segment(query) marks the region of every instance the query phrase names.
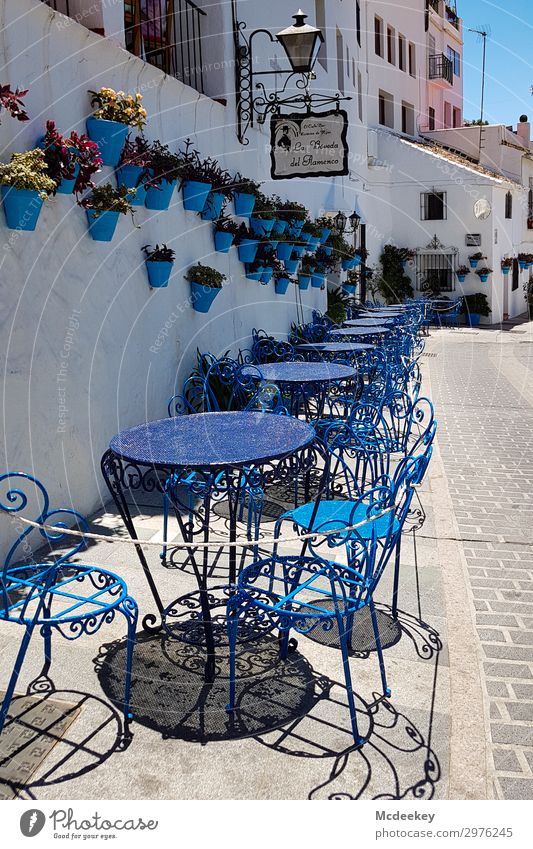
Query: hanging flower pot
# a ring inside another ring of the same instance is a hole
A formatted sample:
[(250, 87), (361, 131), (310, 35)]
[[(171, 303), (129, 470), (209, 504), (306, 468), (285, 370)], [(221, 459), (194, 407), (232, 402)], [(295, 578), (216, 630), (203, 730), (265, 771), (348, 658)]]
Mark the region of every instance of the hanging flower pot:
[(119, 162), (129, 129), (128, 124), (113, 120), (107, 120), (89, 116), (86, 121), (87, 134), (91, 140), (98, 144), (103, 164), (110, 166), (116, 166)]
[(265, 267), (261, 275), (261, 281), (264, 285), (265, 284), (269, 283), (273, 276), (273, 267), (268, 266), (270, 267)]
[(203, 285), (193, 281), (191, 284), (191, 296), (194, 310), (201, 313), (207, 313), (209, 310), (216, 296), (220, 293), (221, 289)]
[(295, 245), (294, 247), (293, 245), (292, 253), (293, 257), (301, 258), (305, 252), (305, 246), (303, 245)]
[(480, 260), (484, 258), (482, 253), (481, 252), (477, 252), (477, 253), (470, 256), (469, 258), (469, 262), (471, 269), (476, 269)]
[(285, 270), (290, 274), (296, 273), (300, 264), (298, 259), (291, 259), (284, 261)]
[(95, 210), (91, 209), (86, 210), (89, 226), (89, 232), (93, 240), (108, 242), (112, 240), (118, 221), (120, 213), (115, 211), (109, 210), (103, 211), (97, 214)]
[(201, 214), (202, 220), (216, 220), (221, 216), (225, 198), (225, 194), (221, 192), (210, 192), (208, 196), (204, 207)]
[(333, 247), (331, 246), (327, 246), (323, 245), (321, 248), (322, 252), (327, 256), (331, 256), (333, 252)]
[(459, 274), (458, 272), (457, 277), (457, 278), (460, 283), (464, 283), (465, 281), (466, 275), (464, 274)]
[(343, 289), (348, 295), (353, 296), (354, 296), (356, 291), (356, 287), (357, 286), (345, 283), (343, 285)]
[(519, 261), (519, 266), (521, 270), (526, 270), (528, 265), (526, 261), (520, 260)]
[(298, 277), (299, 288), (303, 291), (308, 289), (311, 281), (311, 276), (309, 275), (300, 273)]
[(149, 281), (151, 288), (162, 288), (167, 286), (174, 262), (175, 256), (175, 252), (165, 244), (160, 246), (157, 244), (153, 250), (149, 244), (142, 248), (146, 255), (146, 265)]
[(349, 270), (353, 268), (353, 259), (342, 259), (341, 264), (342, 270)]
[(502, 266), (502, 272), (505, 276), (509, 275), (510, 271), (510, 267), (508, 266)]
[(257, 239), (245, 238), (241, 238), (238, 247), (239, 260), (244, 263), (252, 263), (255, 259), (258, 250), (259, 242)]
[(136, 189), (135, 194), (131, 201), (133, 206), (144, 206), (147, 192), (142, 179), (143, 175), (147, 176), (145, 167), (130, 164), (120, 166), (116, 171), (117, 185)]
[(63, 178), (57, 187), (56, 192), (59, 194), (73, 194), (76, 182), (76, 181), (80, 171), (80, 165), (76, 164), (72, 170), (73, 175), (72, 179), (67, 179)]
[(279, 260), (287, 260), (291, 258), (293, 246), (292, 242), (280, 242), (277, 246), (276, 252)]
[(484, 267), (482, 268), (477, 269), (476, 273), (479, 277), (481, 281), (481, 282), (486, 283), (488, 280), (489, 276), (492, 272), (492, 268)]
[(320, 289), (325, 282), (325, 273), (316, 272), (311, 275), (311, 284), (312, 288), (316, 288)]
[(246, 266), (245, 270), (245, 274), (246, 278), (252, 280), (256, 281), (260, 281), (262, 277), (264, 270), (264, 266), (255, 266), (252, 264)]
[(207, 199), (212, 187), (210, 183), (194, 180), (185, 179), (182, 184), (183, 204), (184, 210), (195, 212), (202, 212), (206, 204)]
[(228, 253), (233, 243), (235, 238), (234, 233), (220, 230), (215, 230), (214, 237), (215, 249), (217, 252)]
[(295, 219), (288, 222), (288, 231), (291, 236), (295, 237), (299, 237), (302, 231), (304, 225), (304, 221)]
[(277, 240), (272, 240), (272, 239), (265, 243), (272, 251), (276, 251), (279, 243)]
[(250, 217), (250, 228), (253, 234), (259, 237), (263, 237), (268, 236), (271, 234), (274, 224), (274, 219), (265, 219), (254, 217)]
[(191, 297), (193, 308), (197, 311), (203, 313), (207, 313), (212, 303), (221, 290), (222, 285), (226, 277), (216, 269), (198, 264), (190, 268), (185, 276), (191, 285)]
[(275, 290), (276, 294), (281, 295), (286, 294), (290, 281), (288, 277), (280, 277), (275, 280)]
[(43, 203), (43, 199), (37, 191), (25, 189), (17, 189), (13, 187), (2, 185), (2, 193), (3, 203), (7, 226), (12, 229), (27, 231), (34, 231), (36, 226)]
[(145, 204), (146, 208), (153, 210), (168, 210), (176, 184), (177, 180), (168, 181), (163, 179), (161, 183), (155, 186), (150, 187), (146, 192)]
[(20, 153), (13, 153), (9, 163), (0, 163), (0, 181), (2, 192), (4, 210), (8, 227), (17, 230), (31, 231), (35, 229), (44, 199), (55, 189), (57, 184), (47, 173), (47, 167), (43, 151), (38, 148)]
[(327, 241), (332, 232), (330, 228), (324, 227), (323, 229), (322, 227), (320, 239), (322, 244)]
[(284, 234), (287, 229), (287, 222), (282, 219), (276, 219), (274, 223), (273, 231), (272, 231), (274, 235), (280, 236)]
[(244, 192), (237, 192), (239, 191), (233, 193), (235, 215), (242, 217), (249, 218), (253, 211), (255, 205), (256, 199), (255, 195)]
[(488, 281), (489, 275), (487, 274), (481, 274), (479, 275), (481, 283), (482, 282), (485, 283)]

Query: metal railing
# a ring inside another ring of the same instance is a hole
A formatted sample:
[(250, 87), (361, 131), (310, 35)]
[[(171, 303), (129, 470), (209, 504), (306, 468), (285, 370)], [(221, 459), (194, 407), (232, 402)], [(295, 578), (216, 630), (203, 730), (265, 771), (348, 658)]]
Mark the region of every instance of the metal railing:
[(132, 53), (166, 73), (179, 79), (188, 85), (203, 93), (204, 89), (204, 82), (201, 37), (201, 19), (207, 14), (191, 0), (127, 0), (124, 4), (126, 48)]
[(428, 6), (429, 6), (434, 9), (435, 12), (440, 13), (440, 4), (441, 0), (428, 0)]
[(442, 79), (453, 85), (453, 64), (451, 60), (443, 54), (436, 54), (429, 57), (429, 79)]
[(446, 2), (445, 9), (445, 14), (446, 20), (452, 24), (456, 29), (459, 29), (459, 17), (454, 3), (453, 7)]
[(70, 16), (70, 11), (69, 0), (43, 0), (43, 2), (55, 11), (59, 12), (67, 16)]

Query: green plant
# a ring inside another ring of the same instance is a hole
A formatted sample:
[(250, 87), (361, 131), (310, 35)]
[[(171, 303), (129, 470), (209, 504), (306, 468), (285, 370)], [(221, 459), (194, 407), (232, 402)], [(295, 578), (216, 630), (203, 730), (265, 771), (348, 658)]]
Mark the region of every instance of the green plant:
[(291, 200), (281, 201), (278, 198), (277, 207), (277, 215), (281, 220), (294, 221), (292, 220), (301, 221), (305, 221), (309, 218), (309, 213), (306, 207), (303, 205)]
[(472, 270), (470, 266), (465, 265), (461, 265), (456, 268), (456, 274), (459, 275), (464, 275), (464, 276), (468, 275), (471, 271)]
[(353, 246), (346, 241), (340, 233), (332, 233), (329, 238), (327, 244), (333, 248), (333, 255), (337, 261), (353, 258), (355, 252)]
[(402, 302), (407, 298), (413, 297), (413, 290), (410, 279), (405, 275), (402, 264), (403, 256), (402, 250), (392, 245), (385, 245), (380, 258), (382, 268), (382, 272), (377, 281), (378, 291), (387, 303), (393, 303)]
[(354, 254), (355, 255), (359, 256), (363, 262), (365, 262), (369, 254), (369, 252), (366, 248), (360, 247), (359, 247), (355, 249)]
[(262, 194), (261, 189), (261, 183), (244, 177), (238, 172), (234, 177), (231, 186), (233, 191), (245, 194), (250, 194), (256, 196)]
[(442, 291), (442, 281), (438, 270), (434, 269), (428, 269), (426, 278), (422, 281), (421, 290), (433, 298), (438, 298)]
[(340, 287), (328, 289), (327, 296), (327, 310), (326, 314), (335, 324), (340, 325), (346, 320), (347, 311), (347, 307), (351, 299)]
[(224, 216), (222, 216), (214, 222), (215, 230), (218, 232), (224, 232), (231, 233), (236, 236), (239, 232), (240, 226), (234, 219)]
[(416, 255), (416, 250), (407, 248), (399, 248), (399, 253), (401, 260), (405, 262), (413, 259)]
[(301, 271), (304, 275), (308, 275), (314, 272), (316, 267), (316, 263), (313, 258), (308, 256), (304, 256), (302, 260)]
[(487, 267), (478, 267), (475, 272), (478, 276), (482, 276), (491, 274), (493, 270), (491, 268)]
[(102, 212), (109, 211), (117, 212), (121, 214), (125, 214), (129, 213), (133, 216), (134, 209), (131, 203), (131, 199), (135, 194), (136, 190), (132, 188), (128, 188), (124, 185), (116, 187), (109, 183), (94, 187), (89, 196), (85, 197), (80, 203), (81, 206), (94, 212), (95, 217), (98, 217)]
[(17, 189), (37, 191), (43, 199), (47, 198), (48, 194), (54, 191), (57, 184), (48, 174), (44, 151), (38, 148), (20, 153), (13, 153), (9, 163), (0, 164), (0, 184), (13, 187)]
[(152, 159), (151, 144), (142, 136), (137, 135), (134, 139), (128, 134), (121, 156), (120, 165), (133, 165), (145, 168), (151, 165)]
[(322, 229), (326, 228), (331, 230), (335, 227), (332, 217), (326, 215), (322, 215), (316, 219), (315, 224)]
[(308, 233), (315, 238), (320, 238), (321, 236), (323, 227), (319, 225), (315, 222), (310, 221), (306, 221), (303, 228), (302, 227), (302, 232)]
[(348, 285), (357, 287), (360, 283), (360, 275), (359, 270), (353, 269), (348, 271), (346, 281)]
[(254, 218), (267, 219), (272, 219), (277, 217), (277, 208), (273, 199), (265, 195), (261, 192), (257, 192), (256, 197), (256, 201), (253, 212)]
[(223, 283), (226, 279), (226, 276), (212, 267), (201, 265), (203, 264), (199, 263), (189, 268), (185, 276), (190, 283), (194, 282), (206, 287), (220, 289)]
[(465, 295), (461, 308), (462, 314), (478, 314), (485, 317), (489, 316), (491, 312), (488, 302), (487, 297), (484, 293), (474, 293), (476, 294)]
[(155, 249), (150, 245), (146, 245), (141, 248), (145, 253), (147, 260), (157, 262), (174, 262), (175, 258), (175, 251), (163, 243), (162, 245), (156, 244)]
[(212, 185), (214, 179), (218, 174), (218, 163), (214, 160), (209, 158), (203, 159), (200, 156), (198, 150), (193, 147), (191, 139), (187, 138), (185, 141), (185, 150), (181, 153), (182, 161), (181, 173), (180, 175), (182, 182), (188, 180), (208, 183)]
[(73, 131), (67, 139), (57, 130), (53, 121), (47, 121), (45, 134), (43, 142), (45, 159), (49, 176), (54, 180), (57, 189), (62, 180), (70, 180), (74, 178), (76, 166), (78, 169), (74, 190), (78, 194), (93, 186), (92, 177), (102, 167), (102, 160), (98, 145), (89, 139), (86, 134), (79, 135)]
[(88, 90), (91, 96), (91, 107), (98, 107), (94, 113), (94, 118), (114, 121), (141, 128), (146, 124), (147, 112), (142, 106), (142, 95), (138, 92), (134, 95), (126, 94), (121, 91), (115, 92), (112, 88), (102, 87), (98, 92)]
[(156, 140), (150, 146), (151, 161), (150, 165), (151, 173), (150, 185), (159, 186), (164, 180), (170, 183), (176, 181), (181, 178), (183, 166), (183, 157), (178, 154), (172, 153), (167, 145), (163, 145), (160, 141)]

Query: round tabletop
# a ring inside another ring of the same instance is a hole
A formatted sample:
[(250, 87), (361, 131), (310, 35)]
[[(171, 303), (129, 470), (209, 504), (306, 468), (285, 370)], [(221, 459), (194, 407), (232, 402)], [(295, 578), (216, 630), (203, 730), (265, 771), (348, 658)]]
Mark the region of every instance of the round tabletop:
[(405, 318), (405, 313), (396, 311), (382, 311), (378, 312), (371, 312), (363, 313), (358, 317), (363, 318), (388, 319)]
[(326, 343), (309, 343), (297, 345), (297, 349), (307, 351), (315, 351), (319, 353), (324, 352), (355, 353), (369, 350), (373, 350), (377, 347), (373, 344), (365, 343), (354, 343), (332, 342)]
[(383, 325), (394, 325), (394, 318), (369, 318), (361, 318), (344, 321), (344, 327), (350, 328), (365, 327), (373, 327)]
[(377, 325), (370, 327), (352, 327), (343, 329), (335, 330), (330, 333), (330, 337), (344, 337), (349, 336), (360, 337), (377, 335), (391, 332), (391, 328), (383, 325)]
[[(351, 379), (356, 376), (357, 371), (349, 366), (324, 362), (315, 363), (291, 361), (263, 364), (253, 367), (253, 371), (259, 370), (265, 379), (269, 382), (287, 384), (292, 383), (296, 384), (338, 381)], [(247, 373), (246, 368), (242, 372)]]
[(111, 439), (110, 448), (113, 453), (127, 461), (155, 467), (192, 468), (202, 469), (232, 467), (263, 462), (287, 456), (310, 444), (315, 437), (314, 429), (306, 423), (294, 418), (266, 413), (248, 412), (214, 412), (181, 416), (145, 423), (123, 431)]

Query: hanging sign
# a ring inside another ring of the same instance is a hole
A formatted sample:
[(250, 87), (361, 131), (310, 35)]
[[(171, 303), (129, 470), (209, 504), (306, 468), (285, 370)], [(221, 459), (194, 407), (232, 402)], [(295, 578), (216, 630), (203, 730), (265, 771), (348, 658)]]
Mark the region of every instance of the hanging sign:
[(348, 148), (346, 140), (348, 122), (347, 113), (342, 109), (317, 113), (277, 115), (271, 119), (271, 178), (282, 179), (343, 175), (348, 174)]

